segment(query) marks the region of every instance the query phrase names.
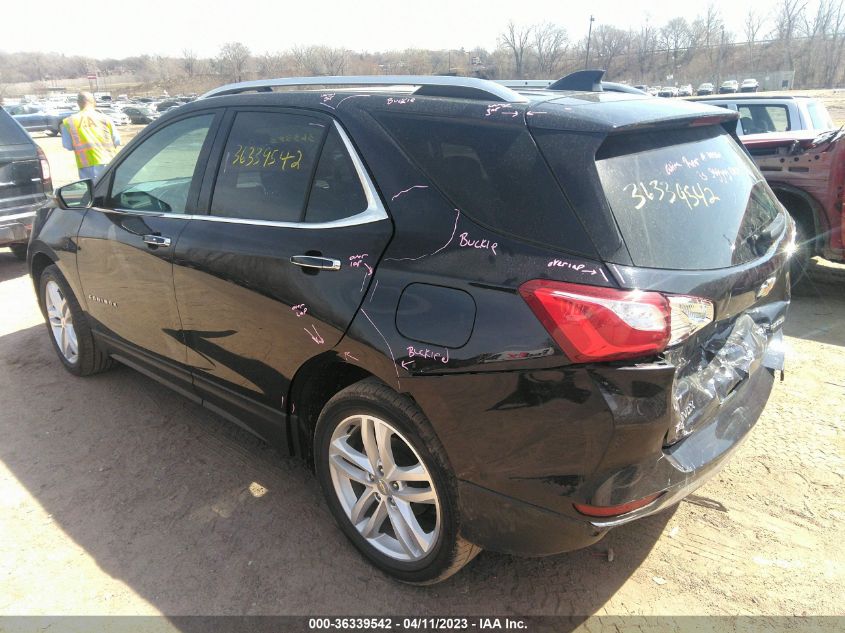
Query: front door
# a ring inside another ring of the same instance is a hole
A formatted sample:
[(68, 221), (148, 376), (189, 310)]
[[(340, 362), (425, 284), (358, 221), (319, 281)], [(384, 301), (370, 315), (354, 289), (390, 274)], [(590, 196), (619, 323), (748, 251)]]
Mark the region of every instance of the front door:
[(230, 133), (222, 145), (219, 168), (208, 193), (209, 215), (191, 222), (181, 235), (175, 257), (174, 277), (177, 298), (197, 390), (207, 402), (246, 421), (253, 430), (270, 441), (281, 442), (284, 398), (294, 373), (310, 358), (329, 351), (341, 338), (367, 292), (375, 265), (393, 233), (391, 224), (366, 173), (343, 130), (328, 117), (274, 109), (232, 111), (229, 116)]
[(104, 179), (103, 194), (98, 190), (94, 207), (87, 211), (78, 236), (77, 262), (88, 313), (96, 330), (108, 340), (118, 356), (127, 355), (144, 369), (167, 373), (174, 386), (191, 391), (190, 374), (184, 369), (186, 353), (173, 286), (172, 259), (177, 240), (189, 221), (186, 215), (191, 209), (190, 201), (198, 190), (195, 173), (202, 173), (201, 157), (206, 149), (215, 115), (206, 113), (178, 120), (156, 131), (134, 147)]

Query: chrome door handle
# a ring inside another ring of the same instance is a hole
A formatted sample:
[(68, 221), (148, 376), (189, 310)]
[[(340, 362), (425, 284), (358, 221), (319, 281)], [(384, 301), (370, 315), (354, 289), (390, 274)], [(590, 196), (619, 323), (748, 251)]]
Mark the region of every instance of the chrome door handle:
[(304, 255), (297, 255), (290, 258), (291, 263), (302, 267), (323, 270), (340, 270), (341, 266), (341, 260), (316, 256)]
[(167, 247), (171, 245), (171, 238), (158, 235), (144, 235), (143, 238), (144, 243), (153, 246), (163, 247)]

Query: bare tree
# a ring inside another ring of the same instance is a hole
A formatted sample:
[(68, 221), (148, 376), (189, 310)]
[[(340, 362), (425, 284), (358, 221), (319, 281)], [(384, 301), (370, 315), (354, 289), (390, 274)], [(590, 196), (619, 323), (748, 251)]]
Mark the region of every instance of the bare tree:
[(288, 64), (288, 59), (283, 53), (265, 53), (256, 59), (259, 76), (267, 78), (284, 76), (286, 72)]
[(533, 27), (533, 42), (539, 68), (539, 72), (549, 78), (555, 77), (562, 58), (568, 48), (568, 36), (565, 29), (549, 23), (543, 23)]
[(532, 31), (532, 27), (518, 27), (512, 20), (508, 24), (504, 33), (500, 34), (499, 39), (500, 46), (509, 51), (513, 57), (514, 65), (515, 78), (522, 78), (523, 76), (525, 54), (530, 48), (529, 41)]
[(754, 46), (758, 36), (765, 22), (765, 16), (761, 15), (755, 9), (750, 8), (745, 18), (744, 25), (744, 33), (749, 50), (749, 64), (752, 71), (755, 69), (754, 54)]
[(197, 64), (197, 58), (196, 53), (191, 49), (187, 48), (182, 50), (182, 68), (189, 77), (193, 77), (195, 73)]
[(603, 24), (593, 30), (594, 49), (607, 75), (610, 76), (614, 59), (627, 49), (630, 43), (630, 36), (628, 32), (614, 26)]
[(405, 66), (408, 73), (418, 75), (424, 75), (433, 73), (433, 69), (430, 51), (422, 49), (407, 49), (404, 53)]
[(245, 45), (239, 42), (231, 42), (223, 45), (221, 48), (217, 58), (220, 71), (234, 81), (239, 82), (243, 80), (245, 73), (247, 64), (250, 58), (250, 51)]
[(822, 79), (824, 87), (833, 87), (837, 79), (845, 51), (845, 0), (826, 0), (829, 6), (830, 16), (828, 34), (826, 38), (823, 64), (824, 70)]
[(306, 47), (296, 46), (291, 49), (291, 54), (297, 67), (299, 74), (306, 75), (318, 75), (323, 74), (323, 65), (318, 47), (312, 46)]
[(696, 35), (685, 18), (680, 17), (672, 19), (661, 28), (660, 33), (660, 43), (665, 49), (668, 63), (671, 65), (673, 79), (677, 72), (679, 61), (693, 43)]
[(647, 22), (640, 28), (639, 32), (633, 35), (634, 52), (639, 73), (639, 77), (640, 81), (644, 81), (647, 75), (653, 74), (654, 64), (654, 56), (658, 37), (657, 30)]
[(705, 46), (709, 64), (712, 68), (713, 62), (714, 48), (719, 42), (720, 33), (724, 26), (724, 23), (720, 12), (712, 1), (706, 7), (704, 16), (699, 20), (700, 32), (700, 39)]
[(343, 75), (345, 71), (346, 61), (346, 50), (342, 48), (323, 47), (318, 48), (318, 55), (323, 67), (323, 71), (326, 75), (335, 76)]
[(804, 13), (807, 4), (807, 0), (780, 0), (776, 17), (776, 25), (775, 32), (784, 52), (784, 60), (788, 70), (794, 70), (794, 61), (792, 47), (792, 42)]

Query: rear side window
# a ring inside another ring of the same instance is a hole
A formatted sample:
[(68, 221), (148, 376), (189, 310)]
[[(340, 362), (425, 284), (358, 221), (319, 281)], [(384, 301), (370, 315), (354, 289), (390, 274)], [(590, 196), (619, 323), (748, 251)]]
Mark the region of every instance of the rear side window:
[(738, 110), (740, 117), (740, 123), (743, 134), (754, 134), (772, 132), (783, 132), (792, 130), (787, 107), (779, 105), (738, 104)]
[(527, 129), (520, 125), (499, 125), (484, 121), (467, 121), (420, 116), (416, 117), (385, 112), (376, 114), (376, 118), (397, 141), (406, 153), (456, 206), (474, 220), (493, 229), (566, 250), (593, 255), (594, 248), (556, 182)]
[(760, 241), (760, 236), (780, 213), (780, 206), (771, 190), (738, 145), (718, 126), (706, 128), (610, 137), (598, 151), (596, 164), (603, 188), (635, 266), (675, 269), (716, 269), (745, 263), (763, 254), (768, 246)]
[(315, 117), (277, 112), (239, 112), (235, 119), (227, 141), (215, 185), (211, 203), (211, 215), (227, 217), (282, 222), (297, 222), (302, 220), (317, 159), (327, 127), (323, 120)]
[(807, 107), (812, 123), (813, 129), (818, 130), (826, 130), (834, 128), (835, 126), (830, 115), (825, 106), (820, 103), (814, 101), (810, 101), (807, 103)]
[(0, 145), (10, 145), (31, 144), (30, 139), (26, 132), (20, 126), (8, 113), (0, 110)]
[(308, 201), (305, 221), (310, 223), (334, 221), (353, 216), (366, 210), (368, 202), (359, 177), (351, 158), (337, 130), (332, 126), (324, 145), (317, 167), (314, 180)]

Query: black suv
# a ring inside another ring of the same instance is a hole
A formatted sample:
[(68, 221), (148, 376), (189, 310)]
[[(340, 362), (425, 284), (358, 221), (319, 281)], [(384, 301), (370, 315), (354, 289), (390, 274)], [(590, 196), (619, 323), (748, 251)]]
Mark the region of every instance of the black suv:
[(43, 152), (19, 123), (0, 107), (0, 247), (9, 247), (20, 260), (26, 259), (27, 244), (36, 209), (46, 203), (52, 187), (49, 164)]
[(310, 460), (342, 531), (375, 566), (406, 582), (433, 583), (454, 573), (483, 549), (534, 556), (581, 548), (599, 540), (609, 529), (675, 504), (717, 471), (759, 418), (782, 360), (779, 343), (790, 294), (786, 262), (793, 245), (794, 226), (734, 136), (736, 113), (706, 106), (602, 91), (513, 90), (485, 80), (447, 77), (319, 77), (250, 82), (223, 87), (162, 117), (131, 142), (96, 183), (84, 181), (60, 189), (59, 206), (40, 212), (29, 252), (31, 274), (60, 360), (76, 376), (102, 372), (114, 359), (156, 379), (288, 452)]

